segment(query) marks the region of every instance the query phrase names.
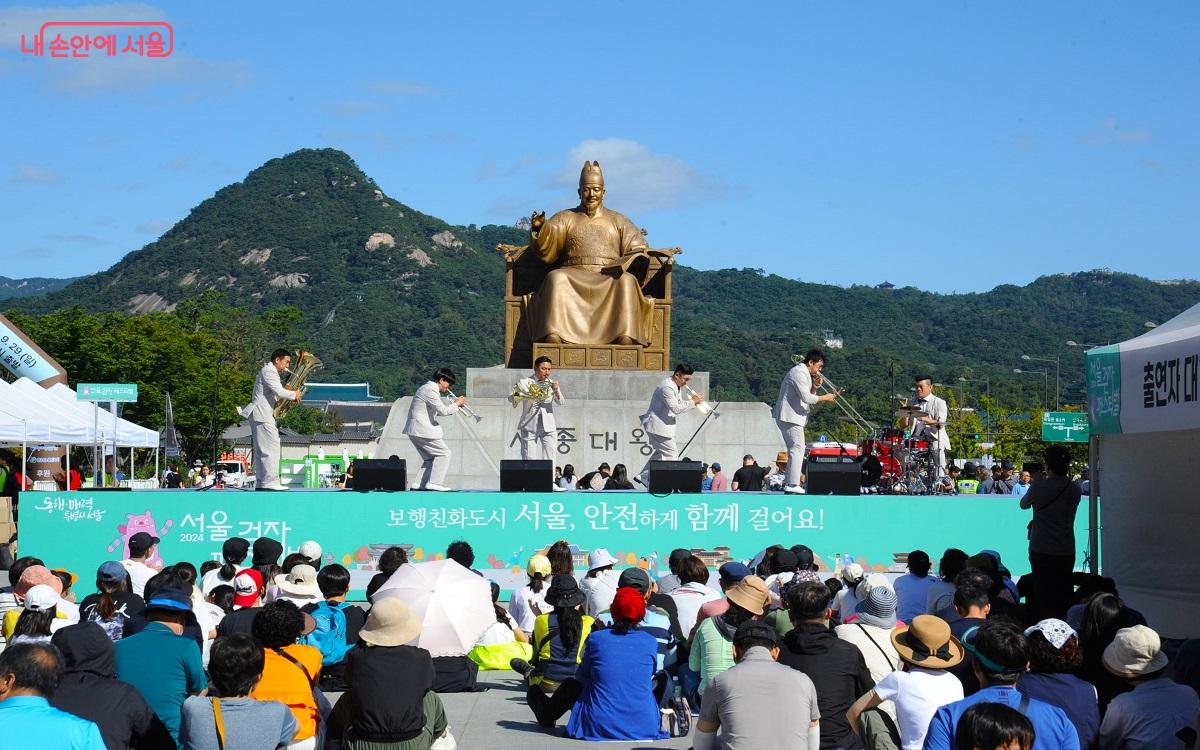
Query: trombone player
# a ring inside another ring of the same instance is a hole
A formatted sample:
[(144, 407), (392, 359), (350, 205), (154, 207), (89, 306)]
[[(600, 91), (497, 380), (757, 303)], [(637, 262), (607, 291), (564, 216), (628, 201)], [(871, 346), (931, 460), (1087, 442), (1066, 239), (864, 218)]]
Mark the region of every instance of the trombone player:
[(285, 490), (278, 473), (281, 455), (279, 435), (274, 415), (274, 405), (277, 400), (293, 400), (300, 403), (304, 391), (285, 388), (282, 384), (280, 374), (289, 370), (292, 354), (286, 349), (280, 348), (273, 351), (269, 359), (261, 368), (256, 379), (251, 403), (239, 410), (243, 417), (248, 417), (251, 429), (252, 447), (256, 490)]
[[(643, 469), (634, 480), (645, 487), (649, 487), (649, 467), (653, 460), (677, 460), (678, 449), (675, 443), (676, 423), (677, 416), (705, 401), (701, 395), (691, 391), (688, 384), (695, 371), (690, 365), (681, 363), (676, 365), (673, 373), (662, 381), (654, 392), (646, 413), (641, 416), (640, 420), (648, 441), (653, 451)], [(683, 388), (688, 388), (690, 397), (683, 393)]]
[(441, 394), (448, 392), (455, 382), (455, 376), (450, 368), (443, 367), (436, 371), (428, 381), (418, 388), (411, 401), (403, 433), (408, 436), (422, 461), (421, 470), (416, 489), (421, 490), (446, 491), (451, 489), (444, 484), (449, 464), (450, 450), (443, 438), (443, 429), (439, 422), (439, 417), (450, 416), (465, 405), (465, 397), (459, 396), (449, 402), (442, 401)]
[(520, 443), (522, 460), (547, 459), (553, 461), (555, 456), (557, 431), (554, 410), (555, 404), (563, 404), (563, 398), (559, 383), (551, 378), (553, 367), (552, 360), (546, 356), (539, 356), (535, 361), (532, 375), (521, 379), (514, 386), (510, 400), (514, 407), (519, 404), (523, 409), (517, 430)]
[(804, 430), (811, 408), (819, 402), (835, 401), (837, 393), (816, 394), (817, 388), (822, 385), (821, 373), (825, 364), (825, 354), (815, 347), (805, 354), (804, 359), (792, 367), (783, 379), (772, 414), (780, 430), (787, 449), (786, 473), (783, 491), (789, 494), (804, 494), (804, 489), (800, 483), (806, 444)]

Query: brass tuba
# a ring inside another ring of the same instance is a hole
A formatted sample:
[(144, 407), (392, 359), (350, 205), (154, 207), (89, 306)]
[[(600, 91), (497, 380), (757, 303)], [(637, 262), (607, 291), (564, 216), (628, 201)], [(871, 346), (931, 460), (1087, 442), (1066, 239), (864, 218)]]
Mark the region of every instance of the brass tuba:
[[(290, 368), (284, 371), (288, 374), (287, 379), (282, 381), (282, 385), (289, 390), (299, 390), (306, 391), (304, 384), (311, 373), (323, 366), (323, 362), (310, 352), (299, 350), (294, 368)], [(292, 400), (281, 400), (274, 405), (273, 414), (276, 419), (283, 417), (298, 401)]]

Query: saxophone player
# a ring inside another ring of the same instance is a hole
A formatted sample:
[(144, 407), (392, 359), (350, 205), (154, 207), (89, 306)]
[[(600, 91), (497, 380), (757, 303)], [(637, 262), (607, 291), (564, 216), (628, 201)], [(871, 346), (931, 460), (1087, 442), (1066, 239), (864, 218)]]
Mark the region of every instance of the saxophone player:
[(276, 400), (293, 400), (300, 403), (303, 394), (302, 390), (289, 390), (282, 385), (280, 374), (288, 369), (291, 363), (291, 352), (281, 348), (275, 350), (260, 370), (256, 379), (251, 403), (240, 410), (243, 416), (248, 417), (251, 429), (253, 458), (257, 490), (286, 490), (279, 478), (280, 444), (279, 435), (273, 411)]
[(553, 461), (555, 456), (557, 432), (554, 411), (555, 404), (563, 404), (563, 397), (559, 383), (551, 378), (553, 367), (552, 360), (546, 356), (540, 356), (535, 361), (532, 375), (519, 380), (514, 387), (511, 399), (514, 406), (521, 404), (522, 412), (517, 431), (521, 447), (522, 460), (548, 459)]

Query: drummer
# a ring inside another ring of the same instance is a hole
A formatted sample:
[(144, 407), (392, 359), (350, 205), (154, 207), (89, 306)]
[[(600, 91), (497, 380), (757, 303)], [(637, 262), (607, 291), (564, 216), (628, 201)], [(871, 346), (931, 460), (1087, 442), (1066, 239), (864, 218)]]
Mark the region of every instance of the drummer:
[(920, 375), (915, 378), (915, 396), (909, 400), (909, 407), (919, 408), (920, 413), (904, 416), (905, 427), (911, 427), (910, 439), (923, 439), (929, 442), (930, 452), (938, 479), (945, 474), (946, 452), (951, 447), (945, 426), (948, 416), (948, 408), (946, 402), (933, 394), (933, 382), (929, 375)]

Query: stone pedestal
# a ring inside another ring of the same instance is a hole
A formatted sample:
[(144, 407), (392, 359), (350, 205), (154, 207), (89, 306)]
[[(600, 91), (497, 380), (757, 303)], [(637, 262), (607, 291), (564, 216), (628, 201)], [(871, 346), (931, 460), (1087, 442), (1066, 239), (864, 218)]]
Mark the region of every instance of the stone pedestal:
[[(564, 403), (555, 407), (558, 435), (556, 465), (572, 464), (578, 477), (595, 469), (600, 463), (625, 464), (631, 477), (641, 470), (651, 452), (638, 418), (645, 412), (654, 389), (669, 372), (594, 370), (559, 370), (554, 373), (564, 395)], [(462, 415), (442, 419), (445, 437), (452, 453), (447, 482), (457, 489), (493, 489), (499, 486), (499, 460), (520, 458), (520, 447), (515, 434), (522, 410), (507, 402), (513, 385), (530, 371), (496, 367), (468, 369), (464, 390), (456, 390), (482, 419), (477, 422)], [(759, 402), (732, 402), (720, 404), (715, 415), (696, 433), (704, 418), (695, 408), (679, 416), (676, 441), (680, 449), (696, 434), (683, 456), (708, 463), (719, 462), (728, 478), (741, 466), (743, 454), (753, 454), (764, 467), (784, 446), (767, 404)], [(401, 433), (412, 397), (404, 397), (394, 403), (376, 453), (376, 457), (398, 456), (407, 460), (410, 484), (417, 476), (420, 462), (408, 438)], [(709, 373), (697, 371), (690, 382), (696, 392), (708, 394)]]

